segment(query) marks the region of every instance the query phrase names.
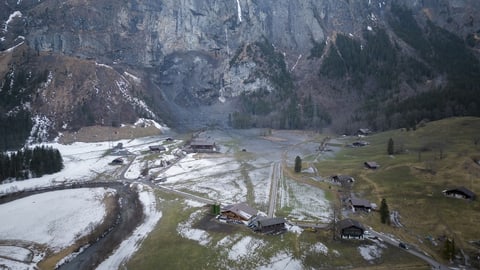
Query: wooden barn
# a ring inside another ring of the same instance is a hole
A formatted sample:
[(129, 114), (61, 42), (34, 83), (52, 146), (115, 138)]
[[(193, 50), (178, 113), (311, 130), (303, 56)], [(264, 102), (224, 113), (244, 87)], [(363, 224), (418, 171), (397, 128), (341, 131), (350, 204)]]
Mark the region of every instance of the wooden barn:
[(348, 198), (346, 201), (347, 205), (354, 211), (365, 211), (369, 212), (375, 207), (373, 207), (371, 202), (367, 200), (359, 198)]
[(285, 225), (286, 222), (284, 218), (277, 217), (275, 218), (260, 218), (254, 221), (253, 227), (255, 231), (256, 231), (268, 234), (274, 234), (283, 232), (286, 230)]
[(351, 183), (355, 182), (355, 179), (353, 177), (346, 175), (334, 175), (330, 177), (333, 182), (337, 182), (343, 184), (347, 183)]
[(365, 167), (369, 169), (376, 169), (380, 167), (380, 166), (377, 162), (373, 161), (366, 161), (368, 162), (364, 162)]
[(247, 221), (251, 219), (253, 217), (257, 215), (258, 211), (258, 210), (254, 209), (244, 202), (241, 203), (229, 205), (225, 207), (221, 210), (221, 215), (226, 217), (229, 219), (231, 219), (243, 221)]
[(215, 142), (199, 139), (194, 139), (190, 144), (190, 148), (195, 152), (213, 152), (217, 151), (217, 148)]
[(459, 187), (453, 189), (445, 190), (442, 192), (446, 195), (445, 196), (451, 197), (464, 199), (471, 200), (475, 200), (476, 198), (476, 194), (470, 190), (464, 187)]
[(337, 224), (338, 231), (340, 235), (341, 238), (345, 239), (363, 239), (365, 230), (364, 226), (357, 221), (352, 219), (346, 219), (339, 221)]
[(152, 152), (157, 152), (164, 151), (167, 149), (164, 146), (160, 145), (152, 145), (154, 146), (149, 146), (149, 150)]

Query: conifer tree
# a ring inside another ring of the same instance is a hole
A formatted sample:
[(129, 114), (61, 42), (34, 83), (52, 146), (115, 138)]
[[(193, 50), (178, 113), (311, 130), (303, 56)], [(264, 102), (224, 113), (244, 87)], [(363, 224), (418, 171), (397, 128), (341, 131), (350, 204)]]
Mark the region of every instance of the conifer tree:
[(388, 142), (388, 146), (387, 149), (388, 155), (393, 155), (394, 153), (394, 142), (392, 138), (390, 138)]
[(295, 159), (295, 165), (294, 170), (297, 174), (298, 173), (301, 171), (302, 167), (302, 161), (300, 157), (298, 155)]
[(382, 225), (383, 224), (390, 224), (390, 215), (388, 206), (385, 198), (383, 198), (381, 202), (380, 211), (380, 216)]

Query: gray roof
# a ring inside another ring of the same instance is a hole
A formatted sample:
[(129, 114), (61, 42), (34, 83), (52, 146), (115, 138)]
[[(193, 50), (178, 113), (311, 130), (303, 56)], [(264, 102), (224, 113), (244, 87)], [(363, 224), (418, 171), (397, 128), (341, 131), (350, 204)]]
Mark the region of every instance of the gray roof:
[(191, 141), (190, 145), (193, 146), (215, 146), (215, 142), (199, 139), (195, 139)]
[(358, 198), (351, 198), (347, 200), (349, 200), (353, 206), (360, 206), (367, 207), (367, 208), (371, 207), (371, 202), (367, 200)]
[(285, 219), (280, 217), (275, 217), (277, 218), (267, 218), (259, 220), (258, 219), (258, 224), (262, 226), (263, 227), (271, 226), (280, 224), (284, 224), (285, 223)]
[(462, 187), (464, 186), (456, 188), (447, 190), (444, 192), (451, 193), (462, 193), (468, 197), (473, 199), (476, 198), (476, 194), (470, 190), (465, 187)]
[(364, 226), (357, 221), (352, 219), (346, 219), (339, 221), (337, 224), (340, 229), (345, 229), (351, 227), (355, 227), (359, 228), (363, 230), (365, 230)]

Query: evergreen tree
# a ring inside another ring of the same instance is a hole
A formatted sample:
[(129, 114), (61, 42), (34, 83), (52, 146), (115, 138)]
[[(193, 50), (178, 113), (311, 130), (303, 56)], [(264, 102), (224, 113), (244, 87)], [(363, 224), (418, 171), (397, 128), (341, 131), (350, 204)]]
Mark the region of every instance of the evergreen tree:
[(8, 154), (0, 153), (0, 181), (10, 178), (13, 178), (19, 180), (27, 179), (31, 177), (39, 177), (45, 174), (49, 174), (57, 172), (64, 169), (63, 160), (59, 151), (50, 147), (41, 146), (43, 147), (35, 147), (34, 150), (27, 148)]
[(450, 260), (451, 260), (454, 258), (455, 252), (455, 244), (454, 239), (449, 239), (448, 237), (445, 241), (444, 250), (444, 255), (445, 259)]
[(390, 215), (388, 206), (385, 198), (383, 198), (381, 202), (380, 211), (380, 216), (382, 225), (383, 224), (390, 224)]
[(387, 149), (388, 155), (393, 155), (394, 153), (394, 142), (392, 138), (390, 138), (388, 142), (388, 147)]
[(298, 156), (296, 156), (295, 161), (295, 165), (294, 170), (297, 174), (298, 173), (301, 171), (302, 167), (302, 161), (300, 157)]

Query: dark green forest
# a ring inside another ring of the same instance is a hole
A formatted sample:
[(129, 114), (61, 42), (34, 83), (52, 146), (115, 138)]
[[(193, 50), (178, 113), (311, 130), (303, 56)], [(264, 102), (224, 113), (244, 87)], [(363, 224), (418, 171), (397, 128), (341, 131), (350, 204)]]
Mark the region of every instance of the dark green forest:
[[(435, 120), (453, 116), (480, 116), (480, 64), (466, 41), (428, 21), (422, 26), (416, 20), (410, 10), (393, 2), (388, 21), (395, 35), (415, 50), (407, 54), (382, 28), (375, 28), (370, 31), (365, 31), (361, 40), (338, 33), (334, 43), (328, 52), (320, 68), (319, 77), (345, 82), (349, 85), (344, 91), (356, 91), (361, 93), (366, 100), (356, 117), (364, 118), (352, 120), (362, 120), (375, 130), (384, 130), (403, 127), (412, 127), (424, 119)], [(425, 85), (425, 82), (433, 80), (439, 76), (445, 76), (447, 82), (435, 87)], [(407, 97), (400, 88), (402, 83), (408, 85), (419, 93)], [(311, 53), (314, 58), (319, 56), (318, 50), (323, 47), (316, 46)]]
[(62, 170), (64, 166), (63, 163), (63, 159), (59, 151), (51, 147), (38, 146), (32, 149), (28, 148), (11, 153), (0, 153), (0, 182), (8, 179), (23, 180), (31, 178), (40, 177), (46, 174), (51, 174)]

